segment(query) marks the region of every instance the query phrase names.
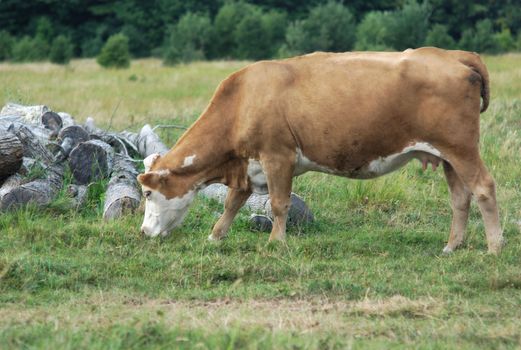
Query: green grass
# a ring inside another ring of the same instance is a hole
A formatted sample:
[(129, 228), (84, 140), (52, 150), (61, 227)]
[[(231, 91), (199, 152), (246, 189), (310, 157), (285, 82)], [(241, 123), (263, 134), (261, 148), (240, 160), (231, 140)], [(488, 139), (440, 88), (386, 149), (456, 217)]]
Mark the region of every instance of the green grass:
[[(48, 209), (27, 208), (0, 215), (0, 348), (97, 348), (104, 349), (153, 348), (264, 349), (387, 348), (458, 349), (521, 347), (521, 239), (517, 221), (521, 219), (521, 170), (519, 154), (521, 147), (521, 55), (486, 57), (492, 80), (492, 104), (482, 116), (482, 155), (497, 181), (502, 223), (508, 243), (500, 257), (487, 255), (483, 224), (478, 210), (473, 204), (465, 246), (448, 257), (440, 255), (449, 232), (451, 213), (447, 187), (442, 172), (422, 172), (418, 163), (412, 163), (400, 171), (373, 181), (354, 181), (313, 172), (295, 179), (294, 191), (302, 195), (315, 214), (316, 223), (290, 229), (287, 244), (267, 244), (267, 234), (250, 231), (247, 211), (240, 212), (226, 241), (213, 245), (205, 239), (223, 206), (211, 200), (197, 199), (184, 225), (165, 239), (147, 239), (138, 233), (142, 214), (107, 223), (101, 219), (99, 196), (105, 183), (91, 185), (89, 201), (82, 210), (68, 209), (64, 193)], [(165, 69), (151, 59), (135, 62), (129, 71), (103, 71), (89, 61), (74, 61), (69, 69), (50, 65), (0, 65), (0, 75), (8, 80), (0, 89), (0, 102), (14, 99), (25, 103), (46, 103), (53, 109), (71, 111), (80, 121), (90, 113), (106, 127), (118, 101), (122, 101), (112, 120), (115, 128), (135, 127), (142, 122), (188, 124), (200, 113), (219, 80), (245, 63), (202, 63)], [(172, 144), (180, 131), (162, 130), (163, 139)], [(61, 74), (67, 77), (60, 85), (54, 76)], [(133, 118), (125, 111), (137, 108)], [(126, 79), (134, 73), (139, 80)]]

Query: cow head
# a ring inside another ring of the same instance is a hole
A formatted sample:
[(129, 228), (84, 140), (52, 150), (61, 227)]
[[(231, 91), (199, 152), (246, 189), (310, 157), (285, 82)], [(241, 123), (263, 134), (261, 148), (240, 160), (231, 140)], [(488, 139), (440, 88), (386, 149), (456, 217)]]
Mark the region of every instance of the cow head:
[(140, 231), (149, 236), (154, 237), (160, 234), (164, 236), (168, 235), (170, 231), (181, 224), (185, 217), (189, 207), (195, 197), (196, 191), (186, 180), (169, 169), (162, 167), (159, 154), (153, 154), (144, 159), (145, 173), (138, 176), (138, 180), (142, 186), (143, 194), (146, 199), (144, 220)]

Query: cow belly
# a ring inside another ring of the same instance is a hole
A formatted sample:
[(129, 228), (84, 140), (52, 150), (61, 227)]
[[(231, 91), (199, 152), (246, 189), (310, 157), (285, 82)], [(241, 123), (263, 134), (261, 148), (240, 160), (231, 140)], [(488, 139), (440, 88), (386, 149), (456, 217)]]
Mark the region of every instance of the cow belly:
[(430, 163), (436, 166), (443, 157), (440, 152), (428, 143), (416, 143), (405, 148), (399, 153), (383, 156), (372, 160), (368, 160), (367, 164), (359, 168), (348, 170), (341, 170), (329, 168), (309, 159), (298, 149), (296, 164), (294, 175), (297, 176), (308, 171), (317, 171), (346, 177), (356, 179), (372, 179), (392, 172), (400, 168), (413, 159), (418, 159), (425, 164)]
[[(356, 179), (372, 179), (387, 174), (396, 170), (407, 164), (411, 159), (418, 159), (424, 163), (431, 163), (436, 167), (440, 160), (444, 159), (441, 153), (436, 149), (427, 143), (416, 143), (403, 149), (402, 152), (382, 157), (368, 161), (368, 164), (360, 168), (348, 171), (329, 168), (309, 159), (302, 153), (300, 149), (297, 149), (294, 176), (297, 176), (309, 171), (315, 171)], [(261, 162), (250, 158), (247, 170), (253, 192), (260, 194), (268, 194), (267, 178), (265, 174)]]

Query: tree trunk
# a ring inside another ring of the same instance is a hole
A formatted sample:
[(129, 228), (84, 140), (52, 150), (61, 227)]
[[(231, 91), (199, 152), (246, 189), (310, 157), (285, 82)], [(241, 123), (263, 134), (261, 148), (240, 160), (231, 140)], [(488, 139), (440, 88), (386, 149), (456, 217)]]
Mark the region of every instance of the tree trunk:
[(20, 168), (23, 162), (23, 147), (21, 142), (13, 133), (5, 131), (0, 130), (0, 184), (9, 176), (16, 173)]
[(133, 162), (127, 157), (116, 153), (112, 174), (106, 191), (103, 216), (104, 220), (109, 220), (118, 218), (126, 214), (134, 213), (140, 204), (141, 194), (136, 178), (138, 174)]
[(97, 180), (108, 177), (112, 170), (114, 155), (114, 151), (110, 145), (100, 140), (90, 140), (79, 144), (70, 152), (68, 161), (75, 183), (78, 184), (85, 185)]

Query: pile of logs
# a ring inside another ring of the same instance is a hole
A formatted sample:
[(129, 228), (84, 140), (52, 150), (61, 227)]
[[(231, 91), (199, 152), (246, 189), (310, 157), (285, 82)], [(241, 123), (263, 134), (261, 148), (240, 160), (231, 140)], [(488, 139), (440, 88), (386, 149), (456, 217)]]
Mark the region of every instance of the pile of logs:
[[(140, 207), (141, 191), (136, 179), (138, 173), (136, 166), (140, 160), (154, 153), (164, 154), (169, 150), (150, 126), (146, 125), (137, 133), (127, 131), (119, 132), (110, 132), (96, 127), (93, 118), (88, 118), (84, 125), (77, 124), (68, 113), (55, 113), (45, 106), (25, 106), (14, 104), (7, 104), (0, 112), (0, 211), (16, 208), (32, 203), (41, 206), (49, 205), (63, 188), (64, 176), (68, 168), (71, 175), (71, 183), (64, 189), (74, 206), (79, 207), (85, 204), (89, 185), (104, 179), (108, 179), (103, 208), (103, 218), (107, 220), (119, 218), (123, 215), (134, 212)], [(271, 229), (271, 208), (268, 195), (254, 195), (248, 201), (246, 205), (253, 213), (251, 221), (255, 227), (263, 231)], [(314, 217), (304, 202), (297, 195), (292, 194), (292, 208), (289, 215), (289, 223), (295, 225), (312, 221)], [(210, 185), (201, 191), (201, 195), (223, 202), (227, 191), (226, 185)]]

